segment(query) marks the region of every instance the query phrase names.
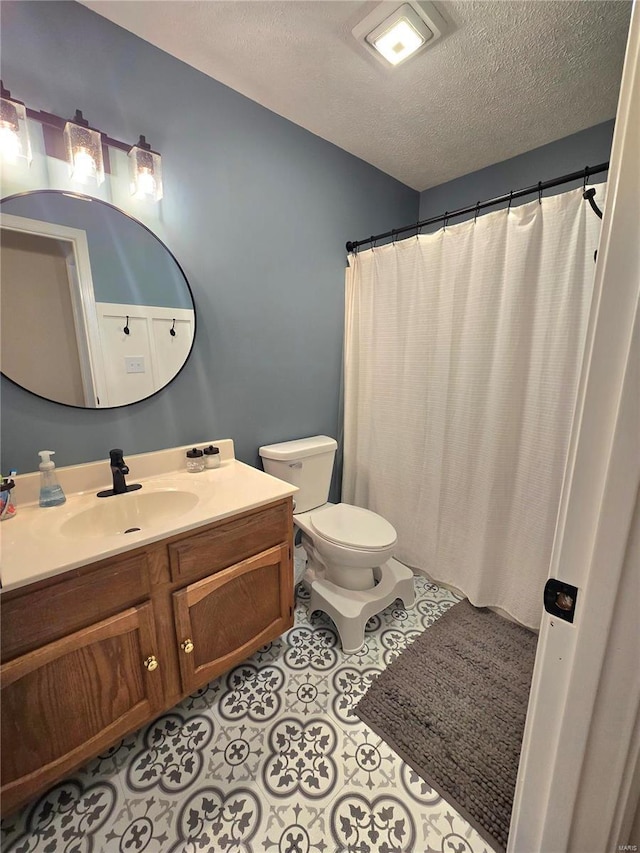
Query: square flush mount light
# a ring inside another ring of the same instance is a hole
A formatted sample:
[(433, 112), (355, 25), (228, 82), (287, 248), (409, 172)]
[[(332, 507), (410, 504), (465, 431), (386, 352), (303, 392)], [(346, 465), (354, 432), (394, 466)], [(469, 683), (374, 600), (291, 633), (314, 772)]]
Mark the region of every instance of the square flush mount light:
[(389, 14), (390, 4), (384, 1), (377, 7), (359, 24), (352, 31), (353, 36), (383, 64), (397, 66), (426, 46), (441, 37), (447, 27), (446, 22), (431, 2), (410, 2), (402, 5)]

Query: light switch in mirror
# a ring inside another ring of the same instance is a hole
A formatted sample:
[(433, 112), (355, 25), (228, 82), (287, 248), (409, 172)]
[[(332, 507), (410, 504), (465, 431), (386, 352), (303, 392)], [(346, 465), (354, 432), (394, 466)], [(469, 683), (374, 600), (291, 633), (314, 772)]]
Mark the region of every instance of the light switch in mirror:
[(131, 404), (157, 393), (177, 376), (192, 351), (196, 325), (195, 309), (191, 290), (181, 267), (166, 245), (148, 227), (104, 200), (49, 189), (9, 196), (0, 203), (2, 264), (0, 268), (1, 370), (8, 379), (40, 397), (67, 405), (86, 408), (111, 408)]

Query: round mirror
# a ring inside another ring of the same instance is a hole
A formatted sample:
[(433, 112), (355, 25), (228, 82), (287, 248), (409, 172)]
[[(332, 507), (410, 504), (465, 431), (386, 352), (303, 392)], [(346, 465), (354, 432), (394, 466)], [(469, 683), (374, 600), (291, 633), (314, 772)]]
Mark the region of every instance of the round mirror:
[(114, 408), (146, 399), (167, 385), (181, 371), (193, 347), (196, 322), (192, 293), (182, 269), (164, 243), (144, 225), (112, 205), (92, 197), (52, 190), (42, 190), (6, 197), (0, 204), (2, 265), (0, 269), (1, 371), (7, 378), (40, 397), (66, 405), (88, 408)]

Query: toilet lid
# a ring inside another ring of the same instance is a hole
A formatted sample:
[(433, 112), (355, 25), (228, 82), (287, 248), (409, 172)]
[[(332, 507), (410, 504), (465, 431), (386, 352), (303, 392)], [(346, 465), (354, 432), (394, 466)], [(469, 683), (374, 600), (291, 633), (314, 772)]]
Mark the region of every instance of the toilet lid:
[(391, 546), (397, 541), (397, 535), (393, 526), (382, 517), (369, 510), (341, 503), (311, 515), (311, 526), (324, 538), (337, 544), (365, 550), (382, 550)]

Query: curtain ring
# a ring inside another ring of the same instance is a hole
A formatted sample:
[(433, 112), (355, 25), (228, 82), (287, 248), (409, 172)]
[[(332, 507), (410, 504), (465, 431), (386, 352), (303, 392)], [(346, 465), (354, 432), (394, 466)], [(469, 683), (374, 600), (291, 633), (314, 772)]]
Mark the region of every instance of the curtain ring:
[(476, 223), (479, 212), (480, 203), (479, 199), (476, 204), (476, 206), (474, 218), (474, 224)]
[(169, 332), (172, 337), (176, 337), (175, 324), (176, 321), (174, 317), (172, 327), (169, 331)]
[(130, 334), (129, 323), (129, 317), (127, 314), (126, 319), (126, 323), (124, 328), (123, 329), (124, 334), (128, 335)]
[(542, 183), (540, 180), (538, 183), (538, 199), (540, 205), (542, 201)]
[(444, 223), (443, 230), (447, 231), (446, 230), (447, 226), (449, 217), (449, 212), (447, 211), (445, 211), (444, 218)]
[(372, 250), (376, 248), (376, 239), (374, 235), (373, 234), (370, 238), (370, 239)]
[(397, 231), (396, 229), (392, 229), (392, 243), (395, 245), (397, 238)]
[(584, 173), (583, 188), (583, 192), (585, 191), (589, 176), (589, 167), (587, 166), (586, 165)]
[(418, 220), (416, 224), (416, 239), (418, 239), (420, 235), (421, 231), (421, 229), (420, 220)]
[(508, 210), (510, 210), (512, 205), (513, 195), (513, 190), (511, 190), (509, 195)]

